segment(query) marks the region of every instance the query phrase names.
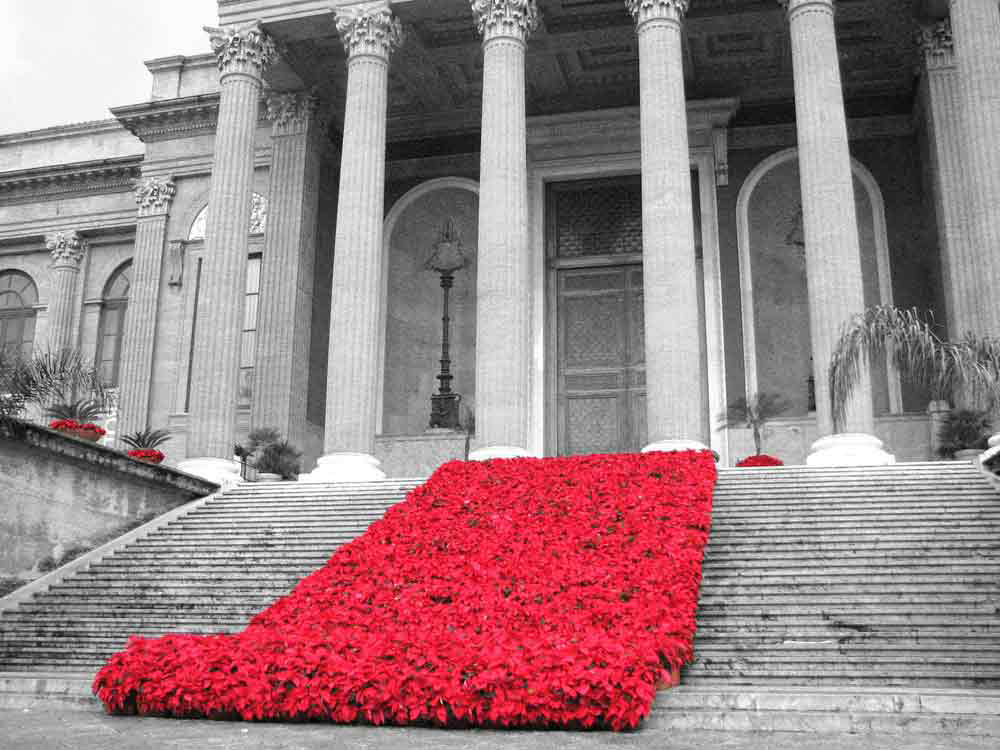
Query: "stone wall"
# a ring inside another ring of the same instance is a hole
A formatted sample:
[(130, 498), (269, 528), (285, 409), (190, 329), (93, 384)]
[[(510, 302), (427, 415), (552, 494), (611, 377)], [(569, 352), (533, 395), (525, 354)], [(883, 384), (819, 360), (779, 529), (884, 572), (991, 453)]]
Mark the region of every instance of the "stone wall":
[(189, 501), (215, 491), (215, 485), (168, 468), (140, 463), (119, 452), (64, 436), (33, 425), (23, 425), (23, 434), (0, 431), (0, 576), (23, 575), (48, 556), (59, 557), (62, 552), (77, 545), (86, 546), (140, 518), (161, 514)]

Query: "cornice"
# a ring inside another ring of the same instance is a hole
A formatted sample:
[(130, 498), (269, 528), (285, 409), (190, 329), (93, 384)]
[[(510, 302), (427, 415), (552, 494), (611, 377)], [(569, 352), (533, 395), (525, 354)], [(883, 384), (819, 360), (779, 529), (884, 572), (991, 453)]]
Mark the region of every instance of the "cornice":
[(219, 93), (212, 93), (174, 99), (154, 101), (114, 108), (111, 111), (120, 123), (143, 142), (152, 142), (190, 136), (194, 134), (214, 131), (217, 122), (219, 103)]
[(135, 180), (140, 176), (143, 156), (131, 156), (119, 158), (59, 165), (0, 173), (0, 204), (7, 205), (72, 194), (97, 194), (132, 191)]

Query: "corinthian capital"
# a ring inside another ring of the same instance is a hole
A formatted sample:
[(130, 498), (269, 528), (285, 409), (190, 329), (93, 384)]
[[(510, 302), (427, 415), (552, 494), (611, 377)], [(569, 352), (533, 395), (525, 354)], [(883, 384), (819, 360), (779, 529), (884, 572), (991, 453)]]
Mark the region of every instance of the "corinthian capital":
[(636, 21), (637, 26), (640, 26), (648, 21), (661, 19), (681, 22), (686, 14), (691, 0), (625, 0), (626, 7)]
[(46, 246), (51, 255), (54, 267), (67, 267), (78, 269), (85, 253), (87, 248), (87, 242), (75, 231), (53, 233), (46, 236)]
[(510, 36), (524, 40), (538, 27), (539, 17), (535, 0), (471, 0), (471, 7), (479, 32), (487, 39), (498, 36)]
[(266, 101), (268, 119), (273, 123), (273, 135), (281, 135), (303, 133), (318, 110), (319, 100), (314, 94), (307, 92), (277, 92), (269, 95)]
[(272, 38), (263, 30), (258, 21), (245, 25), (220, 28), (212, 27), (205, 27), (205, 31), (210, 35), (210, 42), (217, 59), (219, 69), (223, 74), (232, 73), (244, 73), (260, 78), (277, 58), (277, 48)]
[(353, 13), (337, 11), (336, 26), (349, 57), (365, 55), (387, 59), (402, 41), (402, 26), (388, 8), (375, 8)]
[(175, 184), (169, 178), (155, 177), (150, 177), (136, 186), (135, 191), (135, 200), (139, 207), (139, 215), (166, 213), (176, 192)]
[(945, 18), (935, 23), (922, 26), (917, 35), (917, 42), (923, 51), (925, 63), (929, 69), (933, 69), (954, 65), (954, 44), (950, 18)]

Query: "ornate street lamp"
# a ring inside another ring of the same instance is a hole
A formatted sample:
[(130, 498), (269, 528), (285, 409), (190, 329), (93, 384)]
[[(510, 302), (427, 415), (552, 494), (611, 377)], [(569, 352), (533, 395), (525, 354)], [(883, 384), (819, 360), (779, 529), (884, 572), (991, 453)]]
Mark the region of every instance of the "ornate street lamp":
[(430, 428), (457, 429), (460, 423), (459, 411), (460, 395), (452, 392), (451, 385), (450, 334), (449, 299), (455, 272), (466, 266), (468, 262), (462, 251), (461, 242), (453, 220), (449, 218), (442, 229), (439, 238), (430, 257), (425, 264), (426, 268), (439, 274), (443, 297), (441, 371), (437, 376), (439, 383), (438, 393), (431, 395), (432, 404), (430, 422)]

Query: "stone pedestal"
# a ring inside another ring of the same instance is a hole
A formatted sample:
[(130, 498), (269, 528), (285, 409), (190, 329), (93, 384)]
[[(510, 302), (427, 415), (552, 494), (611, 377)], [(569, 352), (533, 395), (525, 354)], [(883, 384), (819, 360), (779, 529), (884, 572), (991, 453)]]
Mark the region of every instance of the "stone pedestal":
[(964, 136), (966, 187), (961, 196), (968, 202), (971, 243), (978, 255), (976, 309), (969, 321), (973, 334), (997, 336), (1000, 331), (1000, 200), (1000, 149), (997, 144), (1000, 133), (1000, 11), (996, 0), (951, 0), (951, 20), (960, 81), (960, 107)]
[(149, 399), (159, 304), (159, 298), (167, 222), (171, 203), (177, 188), (169, 178), (152, 177), (143, 181), (136, 189), (138, 213), (128, 314), (125, 319), (121, 358), (120, 384), (116, 441), (121, 446), (121, 437), (148, 428)]
[(238, 391), (238, 375), (248, 255), (248, 226), (250, 217), (255, 145), (263, 73), (276, 57), (275, 45), (256, 24), (245, 27), (209, 30), (220, 70), (220, 104), (216, 130), (205, 248), (197, 315), (204, 324), (197, 327), (192, 370), (188, 447), (188, 456), (230, 459), (233, 452)]
[(46, 237), (46, 246), (52, 258), (51, 269), (51, 282), (49, 294), (47, 350), (54, 354), (75, 348), (76, 338), (74, 331), (75, 308), (77, 301), (77, 283), (82, 262), (88, 246), (86, 241), (76, 231), (52, 233)]
[(383, 266), (382, 249), (388, 72), (389, 56), (401, 39), (401, 25), (386, 8), (351, 13), (338, 11), (337, 25), (349, 58), (333, 274), (324, 454), (314, 471), (299, 478), (306, 482), (364, 481), (384, 478), (373, 455), (377, 419), (378, 351)]
[(948, 417), (950, 407), (947, 401), (933, 401), (929, 403), (927, 411), (929, 416), (929, 442), (931, 450), (931, 457), (933, 458), (939, 455), (939, 450), (941, 445), (940, 438), (940, 433), (941, 429)]
[[(790, 25), (803, 216), (812, 355), (814, 361), (818, 429), (823, 437), (814, 444), (808, 463), (817, 465), (891, 463), (891, 457), (881, 449), (881, 442), (873, 437), (874, 421), (870, 372), (864, 370), (840, 421), (835, 425), (830, 395), (829, 364), (842, 327), (865, 310), (864, 291), (853, 182), (835, 29), (833, 0), (778, 0), (786, 8)], [(830, 434), (836, 430), (846, 433), (842, 439)]]
[(472, 10), (483, 39), (483, 80), (477, 272), (476, 375), (476, 439), (481, 447), (469, 456), (474, 460), (527, 455), (530, 412), (531, 310), (530, 266), (527, 233), (527, 173), (525, 87), (525, 54), (527, 38), (539, 22), (535, 0), (472, 0)]
[(682, 31), (689, 0), (626, 0), (626, 5), (636, 20), (639, 50), (642, 188), (643, 264), (647, 423), (649, 450), (681, 450), (706, 448), (707, 404), (702, 393), (707, 374), (703, 367), (700, 332), (705, 327), (699, 313), (699, 293), (696, 261), (687, 114), (683, 70)]
[(321, 145), (325, 127), (316, 115), (318, 103), (315, 97), (303, 92), (272, 94), (267, 101), (268, 116), (273, 124), (266, 251), (262, 259), (258, 328), (251, 417), (252, 427), (274, 427), (300, 448), (305, 441), (310, 349)]
[(924, 58), (924, 67), (921, 94), (929, 144), (931, 180), (934, 194), (948, 326), (952, 339), (976, 329), (980, 305), (977, 300), (979, 254), (970, 234), (970, 214), (967, 196), (963, 143), (965, 138), (961, 117), (961, 81), (955, 56), (950, 20), (945, 20), (922, 27), (919, 38)]
[(220, 485), (220, 491), (225, 491), (242, 482), (241, 467), (238, 461), (218, 458), (195, 458), (183, 461), (178, 464), (178, 470), (207, 480)]

